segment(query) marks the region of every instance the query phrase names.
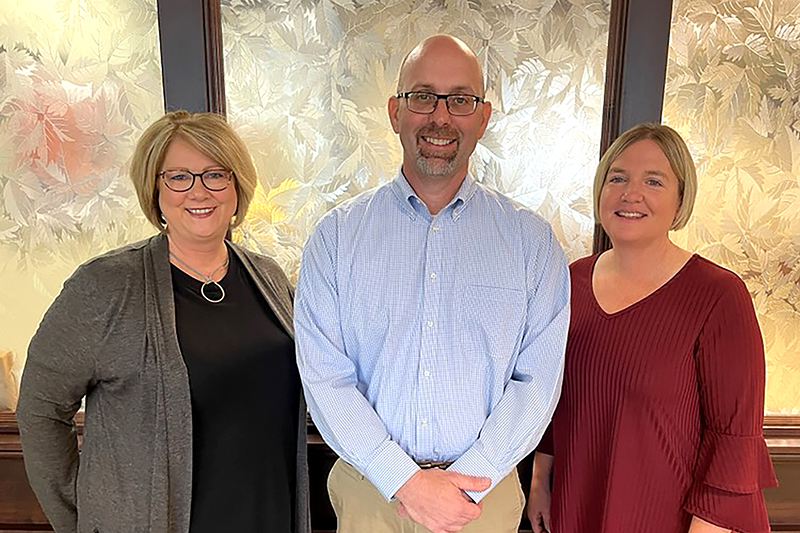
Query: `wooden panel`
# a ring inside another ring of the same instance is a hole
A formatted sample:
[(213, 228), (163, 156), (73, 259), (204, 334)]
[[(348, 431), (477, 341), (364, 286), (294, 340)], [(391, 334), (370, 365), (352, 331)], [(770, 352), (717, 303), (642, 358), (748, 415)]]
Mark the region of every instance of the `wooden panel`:
[(4, 531), (45, 530), (50, 530), (48, 523), (27, 481), (17, 427), (12, 413), (0, 412), (0, 533)]
[(310, 491), (312, 525), (315, 532), (322, 533), (327, 530), (335, 531), (336, 525), (336, 519), (327, 493), (327, 478), (330, 471), (337, 458), (336, 454), (323, 442), (313, 426), (309, 426), (309, 436), (308, 440)]
[[(800, 424), (794, 424), (800, 421), (783, 417), (775, 418), (767, 417), (764, 431), (780, 484), (780, 488), (764, 491), (773, 531), (800, 533)], [(26, 531), (46, 531), (50, 529), (42, 512), (27, 482), (16, 423), (12, 412), (0, 413), (0, 533)], [(337, 458), (319, 436), (314, 427), (309, 426), (309, 461), (311, 488), (312, 521), (316, 533), (334, 532), (336, 525), (335, 517), (329, 502), (326, 485), (328, 472)], [(531, 458), (526, 458), (519, 467), (521, 481), (526, 492), (530, 482)], [(522, 521), (520, 533), (531, 531), (526, 519)], [(82, 424), (82, 417), (79, 418), (79, 431)]]
[(778, 479), (780, 487), (764, 491), (769, 512), (772, 531), (789, 531), (797, 533), (800, 529), (800, 417), (794, 416), (766, 416), (764, 432)]
[(773, 531), (794, 531), (800, 529), (800, 455), (785, 455), (783, 456), (773, 456), (772, 460), (778, 475), (780, 486), (776, 489), (771, 489), (764, 492), (768, 507)]
[(0, 452), (0, 529), (4, 528), (24, 526), (37, 526), (41, 529), (47, 527), (47, 521), (28, 483), (25, 473), (21, 452), (12, 453), (6, 452)]

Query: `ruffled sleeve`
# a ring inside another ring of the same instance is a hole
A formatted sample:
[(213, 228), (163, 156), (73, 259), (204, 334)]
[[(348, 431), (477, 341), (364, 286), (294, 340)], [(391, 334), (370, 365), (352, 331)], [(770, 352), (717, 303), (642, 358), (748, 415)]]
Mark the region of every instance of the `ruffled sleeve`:
[(767, 512), (761, 489), (776, 486), (777, 482), (762, 433), (765, 377), (765, 364), (762, 338), (750, 297), (743, 282), (733, 274), (725, 271), (721, 296), (714, 306), (703, 328), (697, 347), (697, 361), (703, 430), (694, 472), (694, 481), (683, 504), (686, 511), (718, 526), (746, 533), (769, 532)]

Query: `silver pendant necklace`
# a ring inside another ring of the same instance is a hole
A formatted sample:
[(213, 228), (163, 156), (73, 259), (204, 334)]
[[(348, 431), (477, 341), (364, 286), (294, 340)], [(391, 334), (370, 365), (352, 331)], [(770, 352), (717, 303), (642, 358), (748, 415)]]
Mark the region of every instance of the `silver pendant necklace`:
[[(213, 304), (220, 303), (225, 297), (225, 291), (219, 282), (213, 280), (213, 278), (217, 272), (226, 268), (229, 264), (229, 255), (225, 260), (223, 264), (218, 267), (208, 276), (196, 270), (182, 260), (170, 250), (170, 256), (187, 269), (201, 277), (204, 281), (200, 289), (200, 294), (204, 299)], [(211, 298), (205, 293), (208, 286), (215, 286), (220, 292), (220, 296), (217, 298)]]

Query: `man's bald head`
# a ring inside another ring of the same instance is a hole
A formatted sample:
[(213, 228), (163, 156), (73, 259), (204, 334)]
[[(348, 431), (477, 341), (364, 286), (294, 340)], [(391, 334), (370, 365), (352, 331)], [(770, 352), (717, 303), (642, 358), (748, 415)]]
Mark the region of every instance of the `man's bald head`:
[(479, 91), (476, 96), (484, 96), (485, 90), (482, 70), (476, 56), (466, 43), (455, 37), (445, 34), (439, 34), (427, 38), (422, 41), (406, 55), (401, 65), (398, 77), (397, 92), (409, 91), (415, 80), (408, 80), (408, 75), (418, 61), (423, 60), (432, 56), (444, 60), (448, 57), (462, 56), (462, 59), (466, 59), (465, 65), (471, 70), (476, 84), (475, 89)]

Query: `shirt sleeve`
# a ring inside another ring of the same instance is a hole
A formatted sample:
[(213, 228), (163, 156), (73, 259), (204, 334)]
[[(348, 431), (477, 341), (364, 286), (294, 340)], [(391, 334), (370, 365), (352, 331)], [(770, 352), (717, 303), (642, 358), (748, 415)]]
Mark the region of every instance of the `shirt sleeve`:
[(62, 291), (45, 314), (29, 346), (27, 358), (21, 381), (20, 395), (16, 416), (18, 422), (28, 478), (45, 514), (57, 533), (75, 532), (77, 528), (77, 507), (76, 484), (79, 461), (76, 430), (73, 419), (81, 404), (82, 399), (93, 384), (95, 369), (95, 351), (99, 344), (98, 321), (94, 312), (95, 302), (85, 278), (78, 280), (80, 272), (67, 281)]
[(390, 436), (384, 424), (359, 389), (355, 365), (346, 352), (343, 341), (336, 273), (336, 246), (337, 242), (335, 213), (331, 213), (320, 221), (306, 244), (303, 254), (295, 299), (294, 315), (298, 365), (310, 413), (323, 438), (336, 453), (369, 479), (388, 501), (397, 491), (419, 468), (415, 462)]
[(763, 342), (749, 293), (741, 280), (734, 278), (714, 306), (703, 328), (698, 342), (697, 361), (703, 427), (693, 482), (683, 505), (686, 511), (718, 526), (748, 533), (769, 532), (767, 512), (761, 488), (776, 486), (777, 482), (762, 433), (764, 400), (765, 370)]
[(562, 384), (566, 341), (569, 319), (569, 297), (570, 291), (569, 274), (564, 254), (548, 225), (544, 231), (540, 226), (520, 228), (523, 235), (540, 235), (538, 244), (527, 251), (526, 263), (528, 282), (527, 315), (520, 347), (511, 377), (500, 400), (488, 416), (475, 443), (449, 468), (463, 474), (490, 477), (492, 486), (484, 492), (467, 492), (474, 501), (479, 501), (529, 453), (534, 449), (548, 426), (559, 398)]

